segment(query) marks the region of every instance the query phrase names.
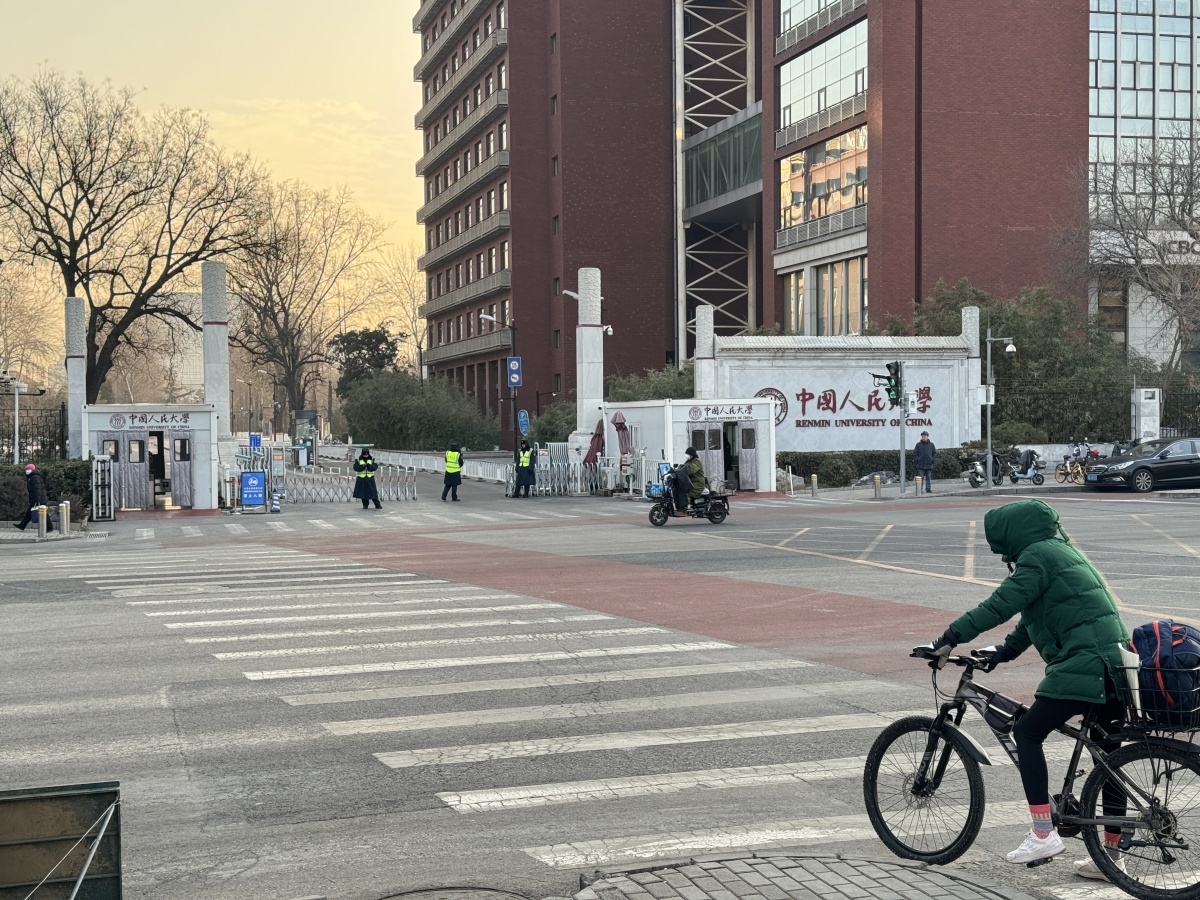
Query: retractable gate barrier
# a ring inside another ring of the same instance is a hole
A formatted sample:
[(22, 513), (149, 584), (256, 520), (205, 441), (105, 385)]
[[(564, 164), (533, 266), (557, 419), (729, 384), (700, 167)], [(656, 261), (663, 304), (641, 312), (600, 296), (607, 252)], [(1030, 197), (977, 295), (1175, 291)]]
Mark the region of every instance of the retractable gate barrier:
[(0, 791), (0, 900), (51, 900), (71, 898), (78, 900), (120, 900), (122, 895), (121, 870), (120, 789), (118, 781)]
[(602, 458), (596, 463), (551, 463), (537, 466), (535, 471), (536, 475), (536, 486), (532, 490), (540, 496), (577, 496), (583, 494), (593, 495), (605, 491), (611, 491), (619, 478), (619, 462), (615, 459)]
[[(323, 467), (308, 466), (288, 470), (284, 477), (283, 499), (288, 503), (347, 502), (353, 500), (353, 493), (357, 476), (352, 469), (347, 470), (340, 467)], [(375, 484), (380, 501), (417, 500), (416, 468), (411, 466), (379, 465), (375, 473)]]
[(107, 457), (94, 457), (92, 463), (92, 494), (93, 500), (91, 517), (93, 521), (111, 521), (115, 518), (113, 470), (113, 461)]

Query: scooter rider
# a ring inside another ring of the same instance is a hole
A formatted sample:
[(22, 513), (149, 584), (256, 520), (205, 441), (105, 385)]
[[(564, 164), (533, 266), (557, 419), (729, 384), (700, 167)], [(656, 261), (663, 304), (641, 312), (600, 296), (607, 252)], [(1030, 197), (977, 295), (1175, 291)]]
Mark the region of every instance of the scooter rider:
[(685, 451), (686, 461), (675, 470), (673, 486), (676, 510), (675, 517), (685, 517), (688, 513), (689, 500), (701, 496), (706, 487), (703, 465), (699, 459), (695, 448), (689, 446)]
[(1018, 466), (1021, 473), (1021, 477), (1027, 478), (1031, 478), (1034, 473), (1036, 462), (1039, 456), (1032, 448), (1027, 448), (1021, 452), (1018, 462)]

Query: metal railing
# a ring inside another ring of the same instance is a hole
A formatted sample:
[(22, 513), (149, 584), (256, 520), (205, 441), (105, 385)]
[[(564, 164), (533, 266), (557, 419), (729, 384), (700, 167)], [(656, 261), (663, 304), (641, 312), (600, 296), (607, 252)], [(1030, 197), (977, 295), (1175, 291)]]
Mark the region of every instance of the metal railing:
[(831, 3), (818, 13), (791, 27), (776, 38), (776, 55), (780, 54), (821, 30), (828, 27), (850, 13), (866, 4), (868, 0), (838, 0), (838, 2)]
[[(287, 470), (283, 480), (282, 498), (287, 504), (330, 502), (349, 502), (354, 500), (353, 493), (357, 476), (352, 470), (346, 471), (339, 467), (319, 466), (306, 466)], [(375, 473), (376, 490), (381, 501), (417, 500), (416, 471), (414, 467), (380, 464)]]
[(819, 131), (823, 130), (866, 111), (866, 92), (862, 92), (832, 105), (828, 108), (784, 127), (775, 132), (775, 145), (777, 150)]
[(814, 219), (808, 222), (790, 227), (776, 232), (776, 249), (780, 250), (819, 240), (838, 233), (866, 227), (867, 217), (867, 204)]

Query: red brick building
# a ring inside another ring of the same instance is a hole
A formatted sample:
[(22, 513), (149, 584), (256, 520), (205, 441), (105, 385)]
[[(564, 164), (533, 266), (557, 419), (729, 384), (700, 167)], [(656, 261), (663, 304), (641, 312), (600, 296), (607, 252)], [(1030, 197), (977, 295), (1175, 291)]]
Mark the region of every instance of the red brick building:
[(524, 370), (517, 406), (530, 411), (573, 396), (576, 303), (561, 291), (575, 289), (576, 269), (590, 265), (602, 269), (605, 321), (615, 331), (606, 348), (606, 375), (629, 374), (673, 362), (673, 205), (671, 12), (669, 4), (629, 0), (583, 3), (562, 0), (425, 0), (413, 21), (425, 49), (415, 71), (426, 100), (416, 119), (427, 149), (416, 169), (425, 182), (426, 202), (417, 215), (426, 228), (426, 252), (419, 262), (427, 277), (428, 350), (423, 358), (430, 374), (453, 377), (484, 411), (501, 416), (501, 434), (511, 441), (513, 407), (504, 380), (504, 359), (512, 353), (514, 331)]

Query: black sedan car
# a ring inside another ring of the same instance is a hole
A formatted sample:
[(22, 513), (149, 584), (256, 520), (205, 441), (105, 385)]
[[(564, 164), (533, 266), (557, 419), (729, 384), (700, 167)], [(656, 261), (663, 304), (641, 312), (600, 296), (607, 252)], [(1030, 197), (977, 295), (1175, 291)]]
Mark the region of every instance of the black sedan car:
[(1122, 456), (1103, 459), (1087, 467), (1085, 484), (1098, 487), (1126, 487), (1138, 492), (1147, 492), (1159, 487), (1176, 487), (1192, 484), (1200, 484), (1200, 439), (1195, 438), (1154, 439), (1141, 443)]

